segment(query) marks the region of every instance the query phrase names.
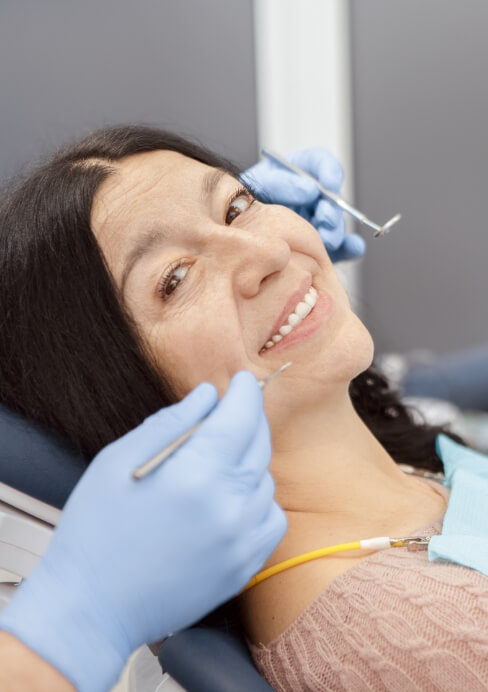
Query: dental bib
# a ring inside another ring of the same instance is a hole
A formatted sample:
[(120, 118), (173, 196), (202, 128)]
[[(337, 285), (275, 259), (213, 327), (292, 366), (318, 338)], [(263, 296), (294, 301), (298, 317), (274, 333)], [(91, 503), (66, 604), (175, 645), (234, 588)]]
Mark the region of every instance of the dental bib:
[(436, 440), (437, 452), (443, 463), (445, 478), (443, 483), (451, 492), (443, 524), (441, 535), (435, 535), (430, 538), (428, 549), (429, 560), (449, 561), (474, 569), (488, 576), (488, 457), (455, 442), (445, 435), (439, 435)]

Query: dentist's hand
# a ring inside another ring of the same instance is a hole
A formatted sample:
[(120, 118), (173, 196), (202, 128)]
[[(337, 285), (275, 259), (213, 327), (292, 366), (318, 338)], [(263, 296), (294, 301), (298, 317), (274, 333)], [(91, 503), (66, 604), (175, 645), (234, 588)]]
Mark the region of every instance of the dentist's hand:
[[(267, 158), (242, 173), (241, 178), (245, 184), (249, 184), (264, 200), (291, 208), (312, 224), (318, 231), (333, 262), (357, 258), (365, 252), (365, 241), (356, 234), (345, 234), (345, 225), (342, 211), (332, 202), (321, 197), (317, 188), (312, 181), (290, 172)], [(286, 154), (286, 158), (316, 178), (327, 188), (338, 193), (343, 180), (343, 171), (337, 160), (324, 148), (315, 147), (304, 149)]]
[[(189, 625), (238, 592), (261, 567), (282, 538), (286, 529), (285, 515), (274, 500), (274, 484), (268, 469), (271, 456), (270, 434), (263, 408), (263, 398), (255, 377), (247, 371), (236, 374), (219, 404), (216, 388), (209, 384), (200, 385), (180, 403), (156, 413), (135, 429), (100, 452), (87, 470), (67, 502), (46, 554), (0, 617), (0, 628), (12, 633), (60, 671), (82, 692), (108, 690), (116, 681), (129, 654), (138, 647)], [(131, 471), (191, 427), (215, 407), (200, 429), (162, 466), (138, 482), (132, 479)]]

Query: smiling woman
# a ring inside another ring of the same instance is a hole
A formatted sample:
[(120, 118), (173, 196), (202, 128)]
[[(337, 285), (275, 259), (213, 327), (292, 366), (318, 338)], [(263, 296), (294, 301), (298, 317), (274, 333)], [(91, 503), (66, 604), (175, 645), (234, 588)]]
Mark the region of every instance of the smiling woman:
[[(403, 475), (398, 461), (437, 472), (443, 468), (433, 444), (439, 429), (415, 425), (384, 379), (371, 365), (373, 347), (370, 335), (353, 312), (317, 232), (306, 221), (285, 207), (264, 203), (239, 182), (237, 168), (203, 148), (165, 132), (143, 127), (120, 127), (98, 132), (60, 152), (6, 195), (0, 210), (0, 401), (69, 437), (89, 457), (158, 409), (180, 398), (205, 379), (214, 383), (222, 395), (235, 371), (249, 369), (261, 379), (290, 359), (294, 364), (266, 392), (266, 411), (273, 438), (272, 472), (276, 482), (276, 498), (288, 513), (289, 531), (268, 565), (315, 548), (374, 535), (407, 535), (420, 526), (436, 531), (446, 506), (446, 492), (419, 478)], [(255, 658), (276, 689), (331, 689), (340, 676), (337, 659), (374, 687), (379, 679), (375, 655), (359, 660), (360, 637), (352, 643), (348, 621), (353, 617), (355, 632), (363, 630), (383, 659), (398, 655), (376, 642), (378, 630), (371, 631), (371, 608), (360, 608), (339, 579), (354, 576), (378, 586), (362, 595), (374, 607), (384, 581), (373, 555), (332, 558), (304, 565), (258, 585), (240, 598), (247, 637), (256, 645)], [(397, 670), (424, 685), (430, 670), (411, 654), (404, 656)], [(329, 647), (327, 618), (319, 618), (328, 599), (344, 611), (334, 619), (334, 653)], [(404, 561), (407, 571), (398, 571), (398, 581), (426, 566)], [(285, 660), (290, 647), (307, 651), (307, 657), (291, 657), (292, 671)], [(487, 664), (476, 669), (488, 683)], [(426, 627), (425, 636), (435, 640), (438, 632)]]
[[(240, 283), (257, 281), (267, 287), (279, 274), (292, 252), (285, 236), (271, 234), (266, 210), (239, 181), (237, 167), (200, 146), (161, 130), (130, 126), (99, 131), (61, 151), (4, 195), (0, 215), (0, 307), (3, 328), (0, 333), (0, 392), (4, 403), (70, 437), (88, 457), (177, 396), (168, 381), (179, 374), (150, 348), (150, 331), (173, 318), (178, 332), (189, 325), (196, 363), (210, 356), (204, 337), (213, 330), (187, 319), (182, 313), (201, 294), (210, 304), (204, 321), (218, 318), (217, 344), (231, 352), (230, 326), (219, 313), (220, 284), (232, 273)], [(280, 292), (274, 290), (259, 311), (255, 302), (242, 324), (258, 369), (256, 375), (270, 369), (258, 352), (285, 322), (284, 307), (291, 313), (308, 288), (310, 271), (301, 268)], [(288, 222), (299, 223), (298, 242), (311, 242), (322, 263), (329, 263), (312, 227), (281, 207), (274, 207), (273, 225), (286, 234)], [(353, 395), (367, 416), (370, 389), (377, 393), (378, 375), (371, 375), (377, 386), (354, 387)], [(258, 263), (272, 262), (266, 276), (253, 275)], [(424, 460), (433, 438), (431, 434), (417, 455)], [(252, 217), (255, 231), (250, 234), (245, 215)], [(222, 304), (229, 299), (228, 283), (223, 296)], [(191, 364), (189, 356), (183, 357), (185, 370)], [(239, 323), (239, 344), (245, 334)], [(313, 258), (301, 253), (310, 266)], [(433, 452), (430, 461), (440, 465)]]

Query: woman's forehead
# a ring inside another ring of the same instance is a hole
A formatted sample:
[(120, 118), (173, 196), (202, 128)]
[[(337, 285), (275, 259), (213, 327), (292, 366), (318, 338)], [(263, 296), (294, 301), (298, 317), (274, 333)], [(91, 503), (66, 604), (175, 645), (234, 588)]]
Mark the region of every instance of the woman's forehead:
[(159, 150), (129, 156), (113, 164), (113, 173), (107, 177), (100, 187), (95, 196), (92, 208), (92, 227), (97, 237), (104, 234), (114, 223), (118, 225), (122, 219), (133, 221), (160, 211), (162, 204), (169, 213), (172, 206), (181, 208), (181, 201), (195, 199), (195, 190), (199, 190), (206, 175), (217, 170), (200, 162), (173, 151)]
[(166, 151), (158, 150), (129, 156), (117, 162), (114, 166), (114, 173), (108, 177), (100, 187), (97, 197), (103, 198), (105, 202), (114, 203), (128, 201), (132, 202), (143, 197), (149, 198), (153, 194), (170, 198), (177, 191), (181, 193), (186, 189), (192, 190), (199, 179), (203, 178), (208, 170), (215, 170), (200, 162), (173, 151)]
[(223, 170), (212, 167), (173, 151), (158, 150), (129, 156), (113, 164), (113, 171), (101, 185), (94, 198), (91, 215), (91, 225), (98, 242), (110, 265), (118, 267), (129, 246), (137, 242), (140, 236), (170, 227), (202, 213), (223, 177), (235, 182), (235, 178)]

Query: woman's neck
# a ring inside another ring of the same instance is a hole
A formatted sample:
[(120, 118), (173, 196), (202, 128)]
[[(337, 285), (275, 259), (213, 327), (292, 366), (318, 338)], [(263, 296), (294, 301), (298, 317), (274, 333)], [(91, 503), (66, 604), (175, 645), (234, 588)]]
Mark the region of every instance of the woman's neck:
[[(273, 433), (273, 457), (271, 469), (276, 482), (276, 499), (285, 510), (288, 518), (288, 531), (266, 564), (266, 568), (314, 549), (377, 536), (404, 536), (438, 518), (445, 510), (445, 498), (424, 481), (404, 474), (359, 418), (346, 393), (327, 398), (328, 409), (321, 408), (321, 401), (306, 411), (303, 402), (294, 402), (295, 410), (284, 415), (284, 408), (271, 410), (268, 415)], [(352, 551), (305, 563), (262, 582), (241, 597), (242, 613), (249, 638), (255, 642), (269, 642), (285, 630), (329, 583), (370, 555), (372, 551)]]
[(401, 506), (408, 506), (419, 489), (418, 481), (406, 476), (358, 416), (346, 392), (328, 400), (327, 408), (300, 409), (292, 412), (287, 423), (273, 437), (274, 454), (271, 469), (276, 482), (276, 499), (288, 513), (299, 513), (307, 515), (326, 514), (328, 526), (346, 527), (357, 523), (367, 517), (371, 520), (385, 518), (396, 513)]

